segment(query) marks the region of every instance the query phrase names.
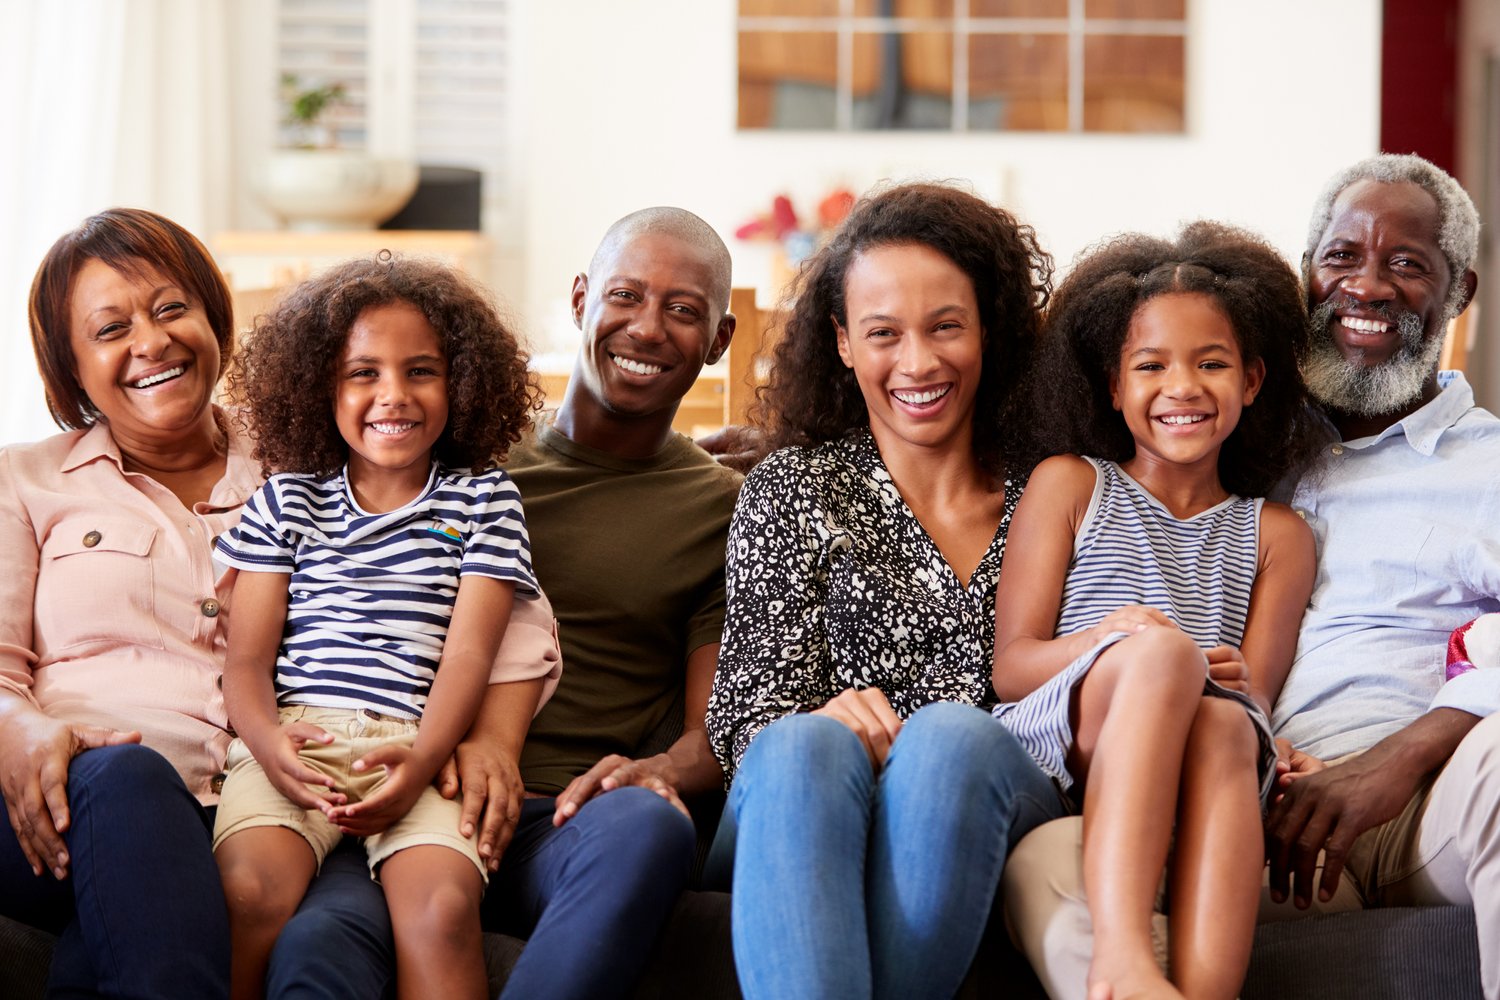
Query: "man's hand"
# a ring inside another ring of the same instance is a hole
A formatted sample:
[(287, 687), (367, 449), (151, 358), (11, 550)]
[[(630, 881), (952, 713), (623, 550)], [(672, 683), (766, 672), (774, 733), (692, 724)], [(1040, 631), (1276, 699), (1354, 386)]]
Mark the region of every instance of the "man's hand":
[(719, 463), (742, 473), (747, 473), (769, 452), (769, 441), (761, 430), (752, 426), (732, 424), (696, 440), (697, 444), (715, 458)]
[(1313, 876), (1320, 848), (1324, 851), (1324, 868), (1318, 894), (1323, 902), (1333, 898), (1349, 851), (1360, 834), (1400, 814), (1427, 776), (1443, 766), (1466, 735), (1479, 721), (1479, 717), (1459, 709), (1441, 708), (1430, 711), (1355, 758), (1324, 768), (1305, 755), (1295, 764), (1294, 779), (1284, 775), (1285, 790), (1268, 812), (1265, 823), (1272, 899), (1280, 904), (1288, 897), (1288, 878), (1293, 879), (1293, 899), (1299, 908), (1310, 906)]
[(479, 853), (490, 872), (496, 871), (511, 840), (520, 817), (524, 788), (515, 759), (499, 745), (490, 741), (476, 740), (459, 743), (453, 756), (439, 772), (436, 782), (439, 793), (450, 800), (462, 791), (462, 809), (460, 831), (464, 837), (472, 836), (477, 826), (479, 833)]
[(902, 726), (902, 722), (891, 707), (883, 692), (878, 688), (871, 687), (862, 689), (846, 689), (811, 714), (822, 715), (835, 719), (851, 729), (863, 744), (873, 766), (878, 770), (882, 765)]
[(667, 755), (660, 754), (652, 757), (637, 760), (618, 755), (610, 755), (600, 761), (584, 774), (574, 779), (557, 799), (553, 820), (554, 827), (560, 826), (575, 815), (587, 801), (599, 795), (627, 786), (643, 787), (654, 791), (690, 820), (690, 813), (677, 794), (677, 782)]
[(70, 824), (66, 785), (71, 759), (87, 749), (140, 742), (140, 732), (125, 732), (55, 720), (39, 711), (12, 711), (0, 727), (0, 786), (9, 820), (24, 855), (37, 877), (48, 869), (59, 881), (67, 876), (69, 858), (63, 836)]
[(1333, 766), (1323, 766), (1322, 762), (1294, 751), (1287, 773), (1282, 774), (1283, 792), (1270, 808), (1266, 821), (1267, 852), (1270, 865), (1269, 887), (1272, 899), (1279, 904), (1287, 899), (1289, 877), (1295, 906), (1304, 909), (1310, 906), (1319, 851), (1323, 852), (1323, 872), (1318, 888), (1320, 901), (1330, 901), (1337, 887), (1350, 849), (1361, 834), (1398, 815), (1414, 795), (1420, 781), (1407, 780), (1393, 768), (1382, 768), (1372, 752)]

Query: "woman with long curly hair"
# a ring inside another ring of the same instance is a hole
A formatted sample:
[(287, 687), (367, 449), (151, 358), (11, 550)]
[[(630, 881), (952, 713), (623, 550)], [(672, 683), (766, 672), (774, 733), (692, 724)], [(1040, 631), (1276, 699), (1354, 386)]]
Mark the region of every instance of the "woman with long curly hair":
[(885, 190), (860, 202), (830, 242), (803, 269), (758, 417), (778, 449), (750, 474), (741, 493), (727, 544), (727, 620), (707, 722), (711, 739), (732, 785), (726, 819), (737, 836), (732, 921), (739, 980), (747, 996), (952, 996), (977, 951), (1007, 850), (1028, 829), (1065, 811), (1060, 794), (1011, 735), (975, 706), (988, 700), (994, 633), (993, 598), (1007, 530), (1025, 476), (1013, 408), (1048, 294), (1052, 266), (1030, 227), (970, 194), (943, 185), (911, 184)]

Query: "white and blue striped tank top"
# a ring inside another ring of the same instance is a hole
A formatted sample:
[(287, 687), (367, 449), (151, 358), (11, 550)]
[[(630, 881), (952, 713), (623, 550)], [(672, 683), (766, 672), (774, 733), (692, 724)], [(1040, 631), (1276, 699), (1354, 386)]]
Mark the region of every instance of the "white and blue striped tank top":
[(1190, 518), (1179, 519), (1114, 462), (1086, 458), (1097, 470), (1096, 487), (1074, 545), (1074, 557), (1065, 581), (1056, 636), (1069, 635), (1091, 627), (1124, 605), (1136, 604), (1159, 609), (1203, 648), (1241, 644), (1258, 565), (1258, 528), (1263, 499), (1234, 496)]

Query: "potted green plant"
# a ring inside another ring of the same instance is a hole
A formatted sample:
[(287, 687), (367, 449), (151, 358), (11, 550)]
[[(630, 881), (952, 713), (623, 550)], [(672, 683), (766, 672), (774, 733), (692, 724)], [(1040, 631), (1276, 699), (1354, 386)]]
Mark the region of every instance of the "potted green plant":
[(280, 80), (282, 147), (270, 152), (257, 191), (262, 202), (279, 217), (285, 227), (301, 230), (371, 229), (403, 208), (417, 187), (418, 167), (409, 160), (374, 156), (362, 150), (340, 148), (333, 118), (348, 96), (342, 82), (305, 81), (293, 74), (283, 74)]
[(291, 141), (286, 144), (294, 148), (330, 148), (337, 145), (336, 133), (330, 124), (324, 121), (325, 114), (340, 106), (346, 97), (346, 88), (341, 82), (305, 84), (295, 73), (282, 73), (280, 80), (280, 93), (283, 115), (282, 125)]

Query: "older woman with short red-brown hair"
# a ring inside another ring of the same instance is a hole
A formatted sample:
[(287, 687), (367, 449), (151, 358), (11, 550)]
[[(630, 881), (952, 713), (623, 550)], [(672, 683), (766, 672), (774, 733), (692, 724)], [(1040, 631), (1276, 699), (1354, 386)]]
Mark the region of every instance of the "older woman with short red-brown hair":
[[(262, 483), (244, 437), (211, 401), (233, 344), (229, 289), (200, 241), (173, 222), (145, 210), (115, 209), (93, 216), (53, 245), (35, 276), (30, 303), (31, 334), (51, 413), (65, 432), (39, 442), (0, 449), (0, 786), (10, 823), (0, 825), (0, 915), (58, 933), (48, 992), (73, 996), (208, 998), (228, 995), (229, 938), (225, 905), (210, 845), (211, 818), (230, 735), (219, 683), (224, 660), (229, 581), (211, 559), (212, 538), (238, 521), (241, 505)], [(306, 907), (303, 929), (286, 940), (277, 995), (317, 982), (341, 995), (379, 995), (390, 975), (389, 926), (382, 897), (356, 860), (354, 867), (326, 866), (323, 878), (342, 879), (338, 889)]]

